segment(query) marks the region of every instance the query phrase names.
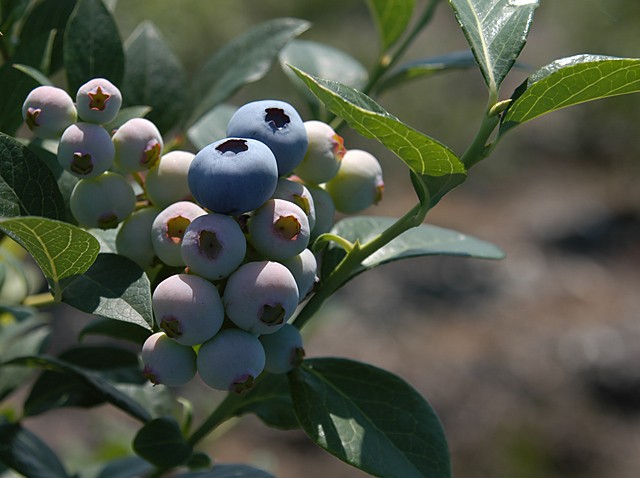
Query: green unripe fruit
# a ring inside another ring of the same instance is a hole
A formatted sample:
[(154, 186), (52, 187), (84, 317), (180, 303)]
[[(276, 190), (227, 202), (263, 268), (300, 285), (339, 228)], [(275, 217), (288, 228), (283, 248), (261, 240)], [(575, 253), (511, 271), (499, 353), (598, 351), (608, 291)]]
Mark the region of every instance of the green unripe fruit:
[(312, 120), (304, 122), (308, 138), (308, 147), (304, 158), (300, 164), (295, 168), (294, 173), (306, 182), (317, 184), (325, 183), (335, 177), (339, 170), (341, 161), (346, 151), (343, 138), (336, 134), (332, 127), (321, 121)]
[(333, 200), (337, 211), (348, 214), (357, 213), (379, 202), (382, 198), (384, 187), (381, 166), (375, 157), (366, 151), (358, 150), (349, 150), (343, 157), (340, 168), (336, 177), (326, 183), (326, 190)]
[(59, 138), (63, 131), (77, 120), (77, 111), (72, 99), (65, 90), (51, 86), (40, 86), (30, 92), (24, 102), (22, 108), (22, 117), (26, 124), (36, 137), (47, 139), (55, 139)]
[(310, 230), (315, 226), (315, 208), (313, 198), (307, 188), (302, 183), (290, 180), (291, 179), (281, 178), (278, 182), (276, 189), (272, 196), (273, 199), (283, 199), (293, 203), (302, 209), (307, 216)]
[(57, 155), (58, 161), (62, 168), (79, 178), (94, 178), (110, 169), (114, 162), (115, 150), (109, 134), (102, 126), (90, 123), (77, 123), (69, 126), (62, 134), (58, 147)]
[(264, 369), (265, 363), (265, 353), (262, 345), (257, 337), (252, 334), (241, 330), (230, 328), (222, 331), (201, 346), (198, 352), (197, 363), (197, 370), (204, 383), (213, 388), (219, 390), (232, 391), (238, 393), (252, 388), (256, 379)]
[(145, 268), (152, 265), (156, 257), (151, 238), (151, 229), (154, 220), (161, 210), (160, 208), (152, 207), (148, 207), (136, 211), (124, 220), (116, 236), (116, 249), (117, 253), (131, 259), (143, 268)]
[(152, 295), (152, 304), (157, 324), (168, 336), (180, 344), (193, 346), (205, 342), (215, 335), (221, 329), (224, 318), (224, 308), (218, 290), (212, 283), (201, 277), (187, 274), (178, 274), (169, 277), (158, 284)]
[(143, 345), (141, 353), (141, 357), (144, 364), (143, 375), (154, 384), (161, 384), (172, 387), (183, 386), (194, 377), (196, 372), (196, 354), (193, 348), (181, 345), (168, 337), (164, 332), (159, 332), (150, 336)]
[(99, 176), (89, 179), (82, 179), (75, 185), (70, 198), (70, 208), (73, 215), (80, 225), (90, 228), (108, 229), (117, 227), (118, 224), (132, 214), (135, 209), (136, 197), (132, 186), (122, 175), (112, 172), (105, 172)]
[(112, 138), (116, 151), (115, 163), (118, 169), (127, 173), (146, 170), (152, 168), (160, 159), (162, 150), (164, 146), (162, 137), (156, 126), (149, 120), (142, 118), (133, 118), (124, 123), (114, 134)]
[(76, 97), (76, 103), (78, 115), (83, 121), (98, 124), (105, 124), (114, 120), (120, 110), (122, 103), (122, 96), (120, 90), (108, 80), (103, 78), (94, 78), (80, 87), (77, 92)]
[(318, 279), (317, 273), (318, 267), (316, 257), (310, 249), (305, 249), (299, 254), (281, 262), (292, 274), (298, 286), (299, 300), (302, 301), (312, 290)]
[(190, 200), (192, 196), (187, 180), (189, 167), (195, 155), (189, 152), (175, 150), (161, 156), (159, 162), (147, 172), (145, 183), (145, 187), (148, 199), (155, 205), (163, 208), (173, 203), (180, 201)]
[(167, 265), (176, 267), (185, 265), (181, 253), (181, 248), (183, 237), (187, 228), (194, 219), (200, 216), (207, 214), (205, 210), (194, 203), (187, 201), (181, 201), (168, 206), (157, 215), (152, 224), (151, 235), (152, 242), (155, 253), (162, 262)]
[(273, 334), (266, 335), (262, 335), (259, 339), (263, 346), (265, 351), (265, 370), (270, 373), (281, 374), (289, 372), (301, 364), (305, 355), (302, 336), (297, 328), (290, 324), (286, 324)]
[(328, 192), (324, 189), (322, 187), (310, 184), (304, 184), (313, 198), (316, 222), (311, 232), (311, 240), (313, 240), (322, 234), (330, 231), (333, 228), (336, 209), (332, 199)]

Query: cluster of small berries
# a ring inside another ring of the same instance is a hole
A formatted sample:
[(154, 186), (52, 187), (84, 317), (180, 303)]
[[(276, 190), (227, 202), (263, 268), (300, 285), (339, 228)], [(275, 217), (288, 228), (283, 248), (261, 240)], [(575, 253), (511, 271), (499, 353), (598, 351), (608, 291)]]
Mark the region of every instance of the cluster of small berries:
[[(92, 79), (78, 90), (75, 104), (64, 90), (44, 85), (31, 91), (23, 106), (23, 119), (37, 137), (59, 139), (58, 156), (61, 167), (80, 178), (71, 195), (70, 209), (80, 225), (91, 228), (117, 228), (116, 251), (146, 268), (159, 262), (181, 270), (158, 283), (151, 300), (158, 332), (150, 336), (141, 348), (145, 375), (151, 382), (180, 387), (197, 375), (212, 388), (239, 392), (250, 388), (262, 370), (283, 374), (300, 364), (305, 353), (299, 331), (287, 322), (317, 282), (318, 261), (309, 247), (314, 239), (332, 228), (335, 212), (356, 213), (380, 201), (383, 189), (382, 170), (376, 158), (364, 150), (346, 150), (343, 141), (327, 123), (303, 120), (290, 104), (274, 100), (255, 101), (239, 108), (228, 123), (227, 137), (208, 145), (195, 154), (185, 151), (163, 152), (163, 139), (154, 124), (143, 118), (131, 119), (111, 133), (103, 126), (114, 120), (123, 102), (119, 89), (105, 79)], [(143, 183), (143, 195), (135, 198), (133, 174)]]

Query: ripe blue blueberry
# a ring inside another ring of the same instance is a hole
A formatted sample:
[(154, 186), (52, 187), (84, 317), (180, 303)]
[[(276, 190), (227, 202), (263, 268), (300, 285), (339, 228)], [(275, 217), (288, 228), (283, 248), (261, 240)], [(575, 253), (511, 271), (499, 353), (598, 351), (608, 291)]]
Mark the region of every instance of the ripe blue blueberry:
[(72, 99), (65, 90), (51, 86), (41, 86), (34, 89), (29, 93), (24, 102), (22, 108), (22, 117), (28, 127), (38, 138), (55, 139), (59, 138), (63, 131), (77, 120), (77, 111)]
[(309, 224), (309, 228), (312, 230), (315, 224), (315, 208), (312, 196), (307, 188), (301, 182), (297, 182), (286, 178), (282, 178), (278, 180), (278, 184), (271, 198), (283, 199), (293, 203), (300, 207), (304, 211), (307, 216)]
[(114, 162), (115, 150), (109, 134), (102, 126), (90, 123), (79, 122), (71, 125), (63, 132), (59, 142), (57, 156), (59, 164), (66, 170), (75, 176), (81, 178), (91, 178), (96, 177), (110, 169)]
[(75, 185), (70, 198), (70, 209), (73, 215), (80, 225), (91, 228), (111, 229), (116, 228), (118, 224), (128, 217), (134, 212), (136, 199), (134, 190), (130, 183), (122, 175), (108, 171), (94, 178), (82, 179)]
[(312, 290), (318, 279), (317, 273), (318, 271), (318, 264), (315, 256), (310, 249), (304, 249), (301, 253), (281, 262), (292, 274), (298, 286), (299, 296), (301, 302)]
[(172, 203), (191, 199), (191, 194), (188, 183), (187, 176), (190, 165), (195, 155), (191, 152), (174, 150), (161, 156), (159, 162), (147, 172), (145, 183), (145, 187), (148, 199), (155, 205), (164, 208)]
[(227, 128), (227, 135), (230, 136), (256, 139), (264, 143), (273, 151), (278, 165), (278, 175), (283, 176), (291, 172), (303, 160), (308, 144), (307, 134), (302, 119), (296, 110), (286, 102), (274, 100), (262, 100), (248, 103), (239, 108), (229, 121)]
[(195, 200), (203, 206), (214, 212), (232, 215), (238, 215), (255, 209), (265, 202), (273, 193), (277, 184), (277, 164), (272, 152), (266, 145), (253, 139), (235, 138), (225, 138), (207, 146), (197, 153), (190, 166), (188, 174), (188, 184)]
[(142, 374), (154, 384), (161, 384), (172, 387), (184, 385), (194, 377), (196, 372), (196, 354), (192, 347), (183, 346), (171, 339), (163, 332), (159, 332), (150, 336), (143, 345), (141, 355), (144, 366)]
[(281, 374), (289, 372), (301, 364), (305, 355), (302, 336), (297, 328), (290, 324), (286, 324), (273, 334), (259, 336), (259, 340), (263, 344), (266, 359), (265, 364), (265, 370), (270, 373)]
[(267, 261), (257, 261), (244, 264), (229, 276), (223, 296), (223, 301), (227, 315), (232, 322), (240, 328), (252, 333), (261, 334), (271, 334), (284, 325), (294, 312), (298, 303), (298, 289), (295, 279), (289, 270), (280, 263)]
[(238, 268), (245, 258), (246, 250), (246, 240), (240, 226), (234, 218), (222, 214), (210, 213), (194, 219), (186, 229), (182, 241), (181, 252), (184, 263), (188, 268), (190, 272), (212, 280), (225, 278)]
[(340, 167), (340, 163), (346, 151), (344, 144), (343, 138), (336, 134), (332, 127), (323, 122), (314, 120), (304, 122), (305, 128), (307, 132), (309, 144), (304, 158), (300, 164), (295, 168), (294, 173), (305, 181), (315, 184), (319, 184), (324, 183), (335, 177)]
[(159, 161), (164, 144), (161, 134), (155, 125), (150, 121), (144, 118), (134, 118), (129, 120), (117, 129), (112, 138), (116, 152), (115, 163), (118, 169), (126, 173), (141, 171), (151, 168)]
[(161, 330), (169, 337), (181, 344), (191, 346), (203, 343), (215, 335), (221, 328), (224, 318), (224, 308), (217, 288), (210, 282), (199, 276), (187, 274), (177, 274), (169, 277), (159, 283), (152, 295), (152, 305), (156, 321)]
[(325, 184), (326, 190), (333, 200), (337, 211), (348, 214), (357, 213), (381, 201), (384, 188), (381, 166), (376, 158), (368, 152), (354, 149), (348, 151), (343, 158), (337, 176)]
[(233, 328), (229, 328), (222, 331), (201, 346), (198, 352), (197, 363), (197, 370), (204, 383), (215, 389), (239, 393), (253, 387), (255, 379), (262, 373), (265, 365), (265, 354), (262, 344), (256, 336), (247, 332)]
[(120, 110), (122, 103), (122, 96), (120, 90), (112, 83), (108, 80), (103, 78), (94, 78), (80, 87), (77, 92), (76, 97), (76, 104), (78, 115), (83, 121), (98, 124), (105, 124), (114, 120)]
[(168, 206), (157, 215), (152, 224), (151, 233), (151, 240), (155, 253), (164, 264), (171, 266), (185, 266), (181, 253), (181, 245), (184, 234), (191, 221), (200, 216), (207, 214), (206, 211), (194, 203), (187, 201), (179, 201)]
[(283, 260), (296, 255), (306, 248), (309, 243), (310, 231), (307, 216), (302, 209), (293, 203), (282, 199), (271, 199), (256, 210), (249, 221), (248, 226), (250, 241), (256, 250), (267, 258), (275, 260)]
[(145, 268), (152, 265), (155, 259), (155, 253), (151, 239), (151, 231), (153, 222), (157, 215), (160, 213), (161, 209), (156, 207), (146, 207), (136, 211), (124, 220), (116, 235), (116, 249), (117, 253), (131, 259), (143, 268)]

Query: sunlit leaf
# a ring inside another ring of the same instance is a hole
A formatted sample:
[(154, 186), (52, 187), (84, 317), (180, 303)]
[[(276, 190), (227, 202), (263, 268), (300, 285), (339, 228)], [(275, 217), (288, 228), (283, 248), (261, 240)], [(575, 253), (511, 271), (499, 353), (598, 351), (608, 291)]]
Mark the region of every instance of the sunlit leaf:
[(395, 43), (404, 33), (412, 18), (415, 5), (415, 0), (368, 0), (367, 3), (375, 19), (377, 25), (383, 51), (385, 51)]

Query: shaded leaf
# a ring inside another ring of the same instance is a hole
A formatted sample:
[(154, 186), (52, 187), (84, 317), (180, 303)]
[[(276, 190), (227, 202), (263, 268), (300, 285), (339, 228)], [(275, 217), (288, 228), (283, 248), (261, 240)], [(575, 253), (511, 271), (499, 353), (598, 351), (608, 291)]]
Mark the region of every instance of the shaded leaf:
[(526, 41), (533, 17), (534, 10), (538, 6), (539, 0), (449, 0), (454, 12), (475, 57), (487, 85), (492, 92), (496, 92), (503, 80), (514, 64)]
[(147, 106), (130, 106), (128, 107), (121, 108), (116, 117), (113, 121), (104, 125), (105, 129), (110, 132), (118, 128), (130, 119), (135, 118), (140, 118), (145, 117), (151, 111), (151, 107)]
[(188, 99), (188, 92), (186, 74), (183, 66), (155, 25), (149, 21), (145, 21), (138, 26), (125, 43), (125, 73), (122, 90), (124, 105), (149, 105), (152, 109), (146, 118), (154, 123), (163, 134), (170, 130), (184, 114)]
[(93, 371), (81, 368), (53, 357), (45, 355), (33, 355), (29, 356), (19, 357), (3, 363), (2, 366), (11, 365), (25, 365), (31, 367), (39, 367), (44, 369), (58, 372), (77, 379), (92, 390), (105, 401), (119, 408), (133, 417), (143, 422), (148, 422), (151, 418), (145, 407), (132, 399), (127, 395), (121, 392), (99, 374)]
[(189, 472), (177, 475), (177, 478), (275, 478), (275, 476), (263, 470), (244, 464), (215, 464), (213, 469), (205, 471)]
[(145, 408), (152, 418), (156, 418), (170, 416), (174, 413), (175, 403), (175, 399), (170, 388), (162, 385), (155, 385), (147, 381), (143, 384), (121, 383), (114, 384), (117, 390), (128, 396)]
[(102, 469), (96, 478), (137, 478), (145, 475), (153, 470), (153, 466), (141, 458), (136, 456), (128, 457), (117, 459), (110, 462)]
[(27, 65), (19, 64), (13, 64), (13, 68), (14, 68), (29, 76), (38, 83), (38, 85), (54, 86), (47, 76), (36, 68)]
[(237, 111), (237, 107), (226, 104), (220, 104), (204, 115), (194, 124), (188, 129), (187, 134), (188, 139), (197, 149), (201, 149), (210, 144), (227, 136), (226, 131), (228, 123), (232, 116)]
[(86, 336), (95, 335), (113, 338), (132, 342), (141, 346), (151, 333), (149, 329), (140, 326), (134, 323), (104, 318), (98, 318), (85, 326), (79, 333), (79, 340), (83, 340)]
[(65, 205), (54, 176), (51, 171), (36, 154), (12, 137), (0, 133), (0, 216), (5, 217), (26, 216), (30, 215), (48, 217), (54, 219), (64, 219), (66, 215)]
[(477, 66), (476, 62), (470, 50), (453, 52), (443, 55), (412, 61), (402, 65), (395, 69), (384, 77), (376, 88), (376, 92), (379, 93), (410, 81), (430, 76), (439, 73), (462, 69), (467, 69)]
[(446, 478), (451, 476), (448, 448), (442, 426), (437, 416), (427, 401), (414, 389), (400, 378), (388, 372), (366, 364), (344, 359), (323, 358), (306, 360), (302, 367), (289, 374), (295, 412), (304, 430), (315, 443), (340, 459), (370, 474), (387, 478)]
[(160, 468), (169, 468), (181, 465), (187, 461), (193, 451), (191, 446), (182, 435), (179, 425), (175, 420), (167, 418), (156, 418), (147, 423), (138, 432), (133, 442), (133, 447), (135, 452), (146, 460)]
[(545, 114), (559, 109), (589, 101), (620, 95), (640, 92), (640, 59), (630, 59), (590, 55), (580, 55), (558, 60), (544, 67), (530, 77), (515, 90), (511, 103), (502, 118), (500, 129), (501, 134), (516, 126)]
[(49, 219), (36, 217), (20, 217), (0, 222), (0, 229), (26, 249), (34, 259), (42, 271), (56, 300), (61, 299), (62, 289), (62, 281), (83, 273), (92, 265), (96, 258), (99, 250), (99, 243), (92, 235), (77, 227), (66, 223)]
[(120, 37), (114, 18), (101, 0), (79, 0), (72, 14), (67, 23), (64, 36), (63, 57), (66, 72), (69, 91), (76, 92), (78, 88), (91, 79), (96, 78), (106, 78), (117, 86), (121, 83), (124, 71), (124, 54)]
[(289, 41), (309, 28), (309, 22), (292, 18), (280, 18), (267, 21), (256, 26), (230, 41), (208, 60), (194, 79), (192, 87), (193, 95), (191, 101), (191, 108), (192, 114), (188, 124), (193, 123), (205, 113), (226, 100), (242, 86), (259, 80), (267, 73), (281, 48)]
[(415, 0), (368, 0), (367, 3), (373, 15), (376, 22), (383, 51), (388, 49), (402, 36), (409, 24), (412, 18), (415, 5)]
[(450, 189), (464, 181), (466, 174), (464, 166), (456, 155), (446, 146), (403, 123), (363, 93), (337, 82), (314, 77), (292, 67), (299, 76), (330, 111), (347, 121), (350, 126), (366, 137), (378, 140), (399, 157), (413, 171), (423, 179), (430, 193), (432, 204)]
[(143, 270), (130, 259), (116, 254), (100, 253), (91, 267), (81, 274), (71, 277), (62, 284), (62, 301), (82, 311), (99, 316), (135, 324), (149, 330), (153, 321), (151, 302), (151, 292), (149, 280)]
[[(360, 266), (354, 269), (347, 280), (351, 279), (360, 273), (386, 263), (407, 258), (434, 255), (460, 256), (465, 257), (487, 259), (502, 259), (505, 255), (498, 247), (490, 243), (459, 232), (431, 225), (424, 224), (408, 230), (366, 258)], [(336, 223), (331, 233), (343, 237), (351, 242), (358, 241), (362, 244), (374, 238), (394, 223), (396, 219), (381, 217), (369, 216), (348, 217)], [(321, 277), (326, 277), (340, 261), (344, 255), (344, 250), (331, 243), (323, 258), (323, 273)]]
[(31, 478), (65, 478), (69, 477), (64, 467), (55, 453), (37, 436), (17, 423), (0, 422), (0, 461), (15, 471)]

